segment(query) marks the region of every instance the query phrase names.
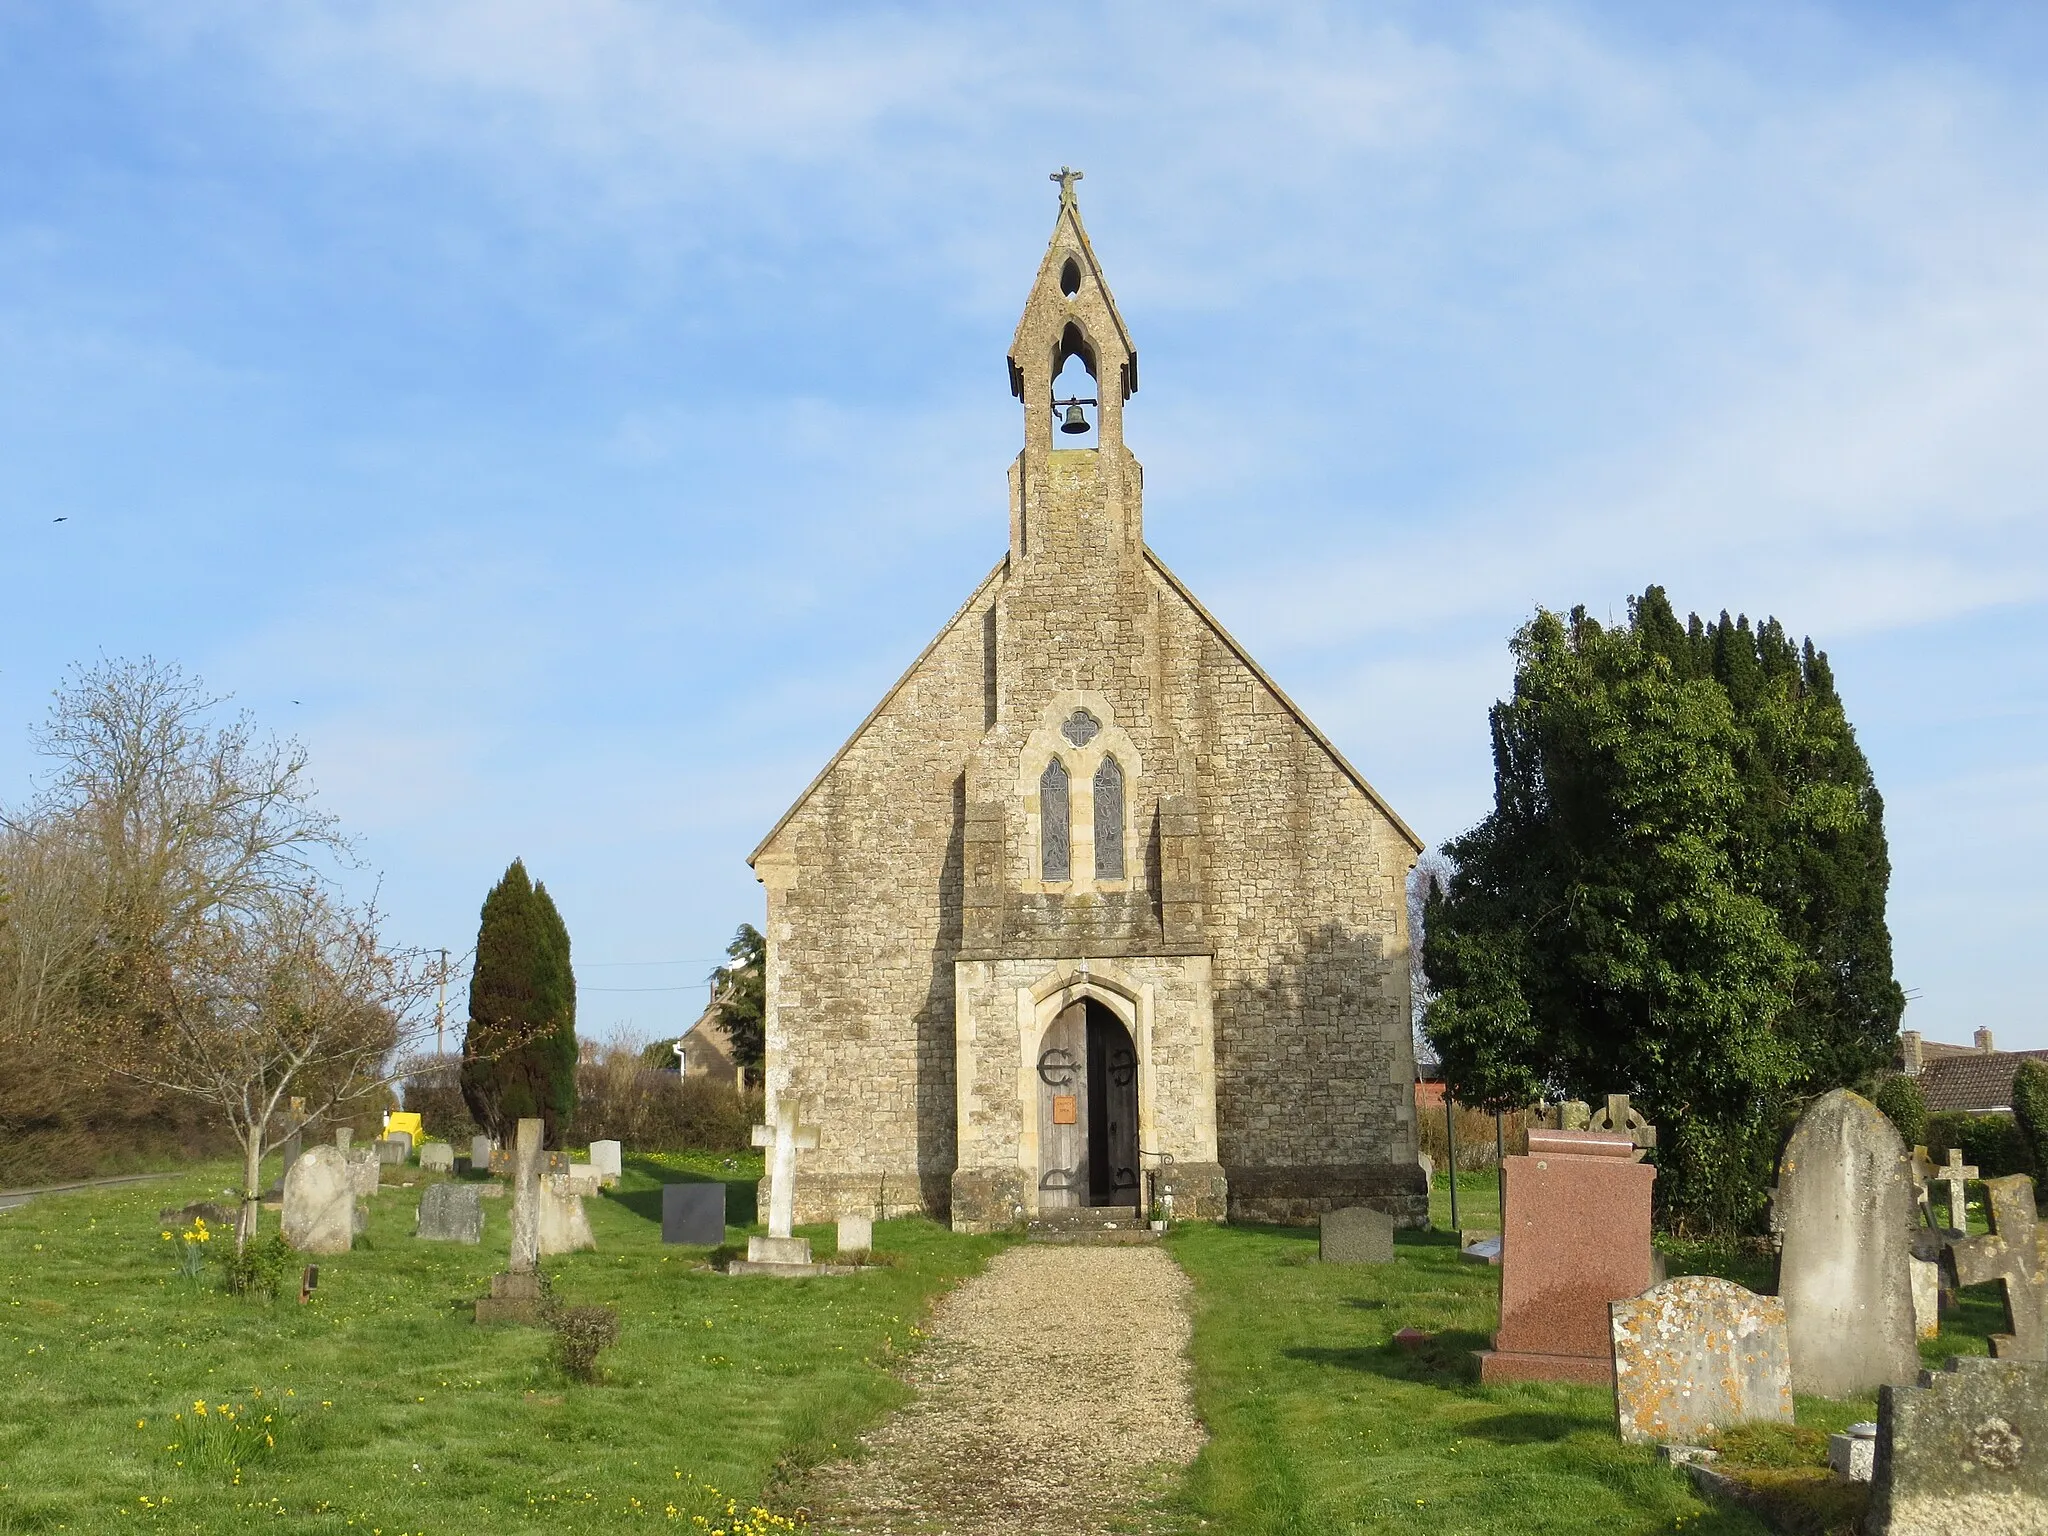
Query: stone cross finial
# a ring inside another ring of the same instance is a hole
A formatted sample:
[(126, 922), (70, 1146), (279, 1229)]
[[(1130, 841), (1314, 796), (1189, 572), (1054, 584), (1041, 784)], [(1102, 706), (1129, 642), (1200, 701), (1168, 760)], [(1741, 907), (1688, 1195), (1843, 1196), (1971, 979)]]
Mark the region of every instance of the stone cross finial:
[(1966, 1195), (1967, 1182), (1979, 1178), (1979, 1168), (1963, 1164), (1961, 1150), (1951, 1147), (1948, 1151), (1946, 1164), (1935, 1170), (1935, 1177), (1949, 1186), (1949, 1224), (1951, 1229), (1967, 1234), (1968, 1230)]
[(795, 1097), (784, 1094), (776, 1099), (774, 1123), (755, 1126), (752, 1131), (752, 1145), (769, 1149), (768, 1168), (770, 1187), (769, 1233), (770, 1238), (788, 1239), (792, 1232), (795, 1156), (798, 1150), (814, 1150), (818, 1144), (816, 1128), (800, 1125), (800, 1103)]
[(1059, 183), (1062, 207), (1075, 202), (1074, 184), (1084, 178), (1084, 173), (1063, 165), (1060, 170), (1049, 175), (1049, 179)]
[(2048, 1231), (2039, 1222), (2032, 1183), (2025, 1174), (1985, 1180), (1993, 1233), (1948, 1244), (1960, 1286), (1998, 1281), (2003, 1284), (2009, 1333), (1991, 1336), (1992, 1354), (1998, 1358), (2048, 1362)]
[(1642, 1161), (1647, 1151), (1657, 1146), (1656, 1126), (1650, 1124), (1642, 1114), (1631, 1106), (1629, 1096), (1625, 1094), (1611, 1094), (1607, 1096), (1605, 1109), (1590, 1118), (1588, 1129), (1629, 1136), (1637, 1149), (1633, 1156), (1635, 1161)]

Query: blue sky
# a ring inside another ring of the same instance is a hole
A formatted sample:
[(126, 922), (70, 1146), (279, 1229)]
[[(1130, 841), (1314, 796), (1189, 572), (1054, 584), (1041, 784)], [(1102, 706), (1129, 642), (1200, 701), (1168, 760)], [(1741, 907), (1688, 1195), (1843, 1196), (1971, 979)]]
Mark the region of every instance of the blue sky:
[(401, 939), (467, 948), (483, 891), (516, 853), (555, 891), (576, 940), (585, 1034), (678, 1026), (735, 924), (761, 911), (745, 853), (1005, 548), (1005, 467), (1020, 437), (1003, 354), (1056, 209), (1048, 170), (1082, 166), (1082, 208), (1145, 365), (1126, 431), (1146, 467), (1148, 539), (1429, 840), (1461, 831), (1490, 803), (1485, 711), (1510, 680), (1505, 640), (1538, 604), (1613, 612), (1655, 580), (1684, 608), (1772, 613), (1828, 650), (1888, 803), (1897, 971), (1927, 1034), (2048, 1047), (2036, 982), (2048, 820), (2048, 28), (2031, 7), (1325, 6), (892, 7), (464, 0), (0, 4), (0, 801), (27, 793), (31, 731), (68, 664), (103, 654), (173, 658), (309, 749), (325, 801), (355, 833)]

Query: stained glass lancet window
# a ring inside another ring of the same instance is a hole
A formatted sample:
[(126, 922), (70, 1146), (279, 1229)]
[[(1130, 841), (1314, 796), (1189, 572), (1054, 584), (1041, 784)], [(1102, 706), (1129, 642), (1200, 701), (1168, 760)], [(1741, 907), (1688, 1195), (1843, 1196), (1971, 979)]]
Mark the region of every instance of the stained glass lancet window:
[(1047, 881), (1064, 881), (1070, 879), (1070, 775), (1056, 756), (1048, 764), (1040, 779), (1040, 821), (1042, 878)]
[(1114, 757), (1104, 756), (1095, 774), (1093, 795), (1095, 872), (1096, 879), (1121, 879), (1125, 877), (1124, 816), (1124, 775)]

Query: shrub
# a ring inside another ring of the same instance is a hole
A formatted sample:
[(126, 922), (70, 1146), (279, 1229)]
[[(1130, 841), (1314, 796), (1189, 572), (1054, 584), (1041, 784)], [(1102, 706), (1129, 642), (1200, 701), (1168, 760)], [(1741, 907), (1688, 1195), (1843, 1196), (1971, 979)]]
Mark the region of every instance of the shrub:
[(598, 1353), (617, 1342), (620, 1326), (617, 1311), (607, 1305), (557, 1308), (549, 1312), (548, 1321), (555, 1334), (555, 1351), (557, 1362), (566, 1374), (578, 1381), (594, 1384), (603, 1378), (597, 1362)]
[(2048, 1064), (2035, 1058), (2021, 1062), (2015, 1073), (2011, 1093), (2015, 1123), (2033, 1159), (2036, 1171), (2048, 1171)]
[(1924, 1144), (1927, 1132), (1927, 1113), (1924, 1098), (1917, 1083), (1912, 1077), (1901, 1074), (1889, 1074), (1881, 1079), (1874, 1090), (1873, 1101), (1894, 1125), (1909, 1151), (1914, 1146)]
[(615, 1139), (635, 1151), (734, 1150), (750, 1145), (750, 1129), (762, 1115), (761, 1096), (700, 1077), (683, 1077), (643, 1065), (638, 1047), (622, 1037), (605, 1046), (579, 1070), (576, 1125), (579, 1135), (590, 1140)]
[(1983, 1179), (2020, 1173), (2033, 1174), (2038, 1170), (2031, 1150), (2012, 1117), (1998, 1114), (1975, 1115), (1963, 1112), (1939, 1112), (1928, 1115), (1926, 1134), (1931, 1159), (1938, 1164), (1945, 1161), (1950, 1147), (1962, 1150), (1963, 1162), (1977, 1166)]
[[(1497, 1166), (1496, 1125), (1493, 1114), (1460, 1104), (1455, 1106), (1455, 1122), (1457, 1162), (1461, 1171), (1489, 1170)], [(1429, 1156), (1437, 1170), (1449, 1169), (1446, 1122), (1442, 1103), (1428, 1108), (1417, 1107), (1418, 1149)], [(1526, 1153), (1528, 1128), (1538, 1117), (1534, 1110), (1517, 1110), (1505, 1115), (1505, 1150), (1509, 1156)]]
[(239, 1253), (225, 1244), (219, 1258), (223, 1271), (223, 1286), (229, 1293), (243, 1296), (261, 1293), (273, 1299), (277, 1297), (296, 1256), (281, 1234), (272, 1234), (269, 1238), (251, 1242)]

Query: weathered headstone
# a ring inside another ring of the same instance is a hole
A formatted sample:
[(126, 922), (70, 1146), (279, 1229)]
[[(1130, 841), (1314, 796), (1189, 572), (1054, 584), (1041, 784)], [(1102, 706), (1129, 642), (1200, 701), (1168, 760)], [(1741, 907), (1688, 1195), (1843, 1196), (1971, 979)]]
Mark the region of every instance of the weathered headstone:
[(380, 1163), (378, 1153), (374, 1147), (367, 1146), (351, 1150), (344, 1154), (353, 1179), (354, 1194), (360, 1199), (366, 1199), (375, 1195), (380, 1187)]
[(320, 1254), (348, 1253), (355, 1231), (356, 1204), (351, 1169), (338, 1148), (317, 1146), (304, 1152), (284, 1179), (282, 1229), (286, 1242), (299, 1251)]
[(1550, 1379), (1609, 1386), (1614, 1378), (1609, 1303), (1641, 1294), (1651, 1283), (1651, 1195), (1656, 1169), (1634, 1159), (1635, 1143), (1629, 1135), (1531, 1129), (1528, 1154), (1504, 1159), (1506, 1215), (1502, 1236), (1500, 1325), (1493, 1350), (1479, 1353), (1482, 1383)]
[(493, 1171), (493, 1158), (494, 1146), (490, 1138), (485, 1135), (479, 1134), (472, 1137), (470, 1147), (470, 1156), (472, 1169), (477, 1172)]
[(484, 1221), (481, 1202), (475, 1184), (443, 1182), (428, 1185), (422, 1197), (417, 1216), (416, 1236), (424, 1240), (457, 1242), (475, 1244), (481, 1241)]
[(281, 1161), (280, 1180), (289, 1174), (291, 1167), (303, 1153), (303, 1125), (295, 1120), (290, 1124), (281, 1146)]
[(1935, 1226), (1931, 1203), (1931, 1189), (1936, 1177), (1936, 1170), (1926, 1146), (1916, 1144), (1910, 1150), (1911, 1168), (1917, 1211), (1916, 1226), (1931, 1227)]
[(345, 1153), (349, 1151), (352, 1145), (353, 1131), (349, 1126), (337, 1127), (334, 1133), (334, 1143), (335, 1147)]
[(836, 1252), (843, 1258), (850, 1255), (866, 1255), (873, 1249), (873, 1218), (864, 1214), (848, 1214), (838, 1217)]
[(411, 1157), (411, 1144), (409, 1135), (401, 1132), (379, 1138), (374, 1144), (379, 1163), (385, 1166), (403, 1166)]
[(571, 1175), (556, 1173), (542, 1178), (539, 1205), (539, 1251), (543, 1256), (596, 1249), (596, 1244), (581, 1197), (582, 1184)]
[(777, 1097), (772, 1123), (753, 1127), (752, 1145), (768, 1148), (768, 1177), (770, 1188), (769, 1235), (749, 1237), (748, 1263), (807, 1266), (812, 1262), (810, 1240), (792, 1236), (796, 1152), (817, 1147), (816, 1129), (800, 1124), (799, 1100), (785, 1093)]
[(450, 1172), (454, 1170), (455, 1157), (451, 1146), (443, 1142), (428, 1142), (421, 1146), (419, 1153), (419, 1166), (424, 1170)]
[(1711, 1433), (1748, 1422), (1794, 1422), (1784, 1306), (1776, 1297), (1758, 1295), (1730, 1282), (1707, 1276), (1683, 1276), (1652, 1287), (1641, 1296), (1609, 1304), (1619, 1432), (1623, 1442), (1695, 1444)]
[(507, 1272), (491, 1277), (491, 1296), (476, 1302), (476, 1322), (539, 1322), (542, 1293), (538, 1264), (540, 1249), (541, 1197), (544, 1122), (537, 1118), (519, 1120), (510, 1154), (513, 1190), (510, 1251)]
[(1368, 1207), (1351, 1207), (1323, 1212), (1320, 1224), (1319, 1256), (1322, 1262), (1336, 1264), (1379, 1264), (1392, 1262), (1394, 1221), (1387, 1213)]
[(664, 1184), (662, 1192), (662, 1241), (666, 1244), (684, 1244), (715, 1247), (724, 1243), (726, 1228), (726, 1187), (721, 1181)]
[(1877, 1442), (1866, 1536), (2025, 1536), (2048, 1531), (2048, 1364), (1978, 1358), (1951, 1359), (1942, 1372), (1922, 1372), (1917, 1386), (1887, 1386), (1880, 1390)]
[(2032, 1183), (2024, 1174), (1985, 1180), (1992, 1231), (1989, 1235), (1951, 1241), (1948, 1245), (1959, 1284), (1965, 1286), (2001, 1282), (2007, 1319), (2007, 1332), (1991, 1336), (1990, 1347), (1995, 1358), (2040, 1362), (2048, 1360), (2048, 1231), (2039, 1220)]
[(1911, 1382), (1920, 1370), (1908, 1246), (1913, 1214), (1909, 1156), (1894, 1127), (1873, 1104), (1846, 1089), (1822, 1095), (1802, 1116), (1782, 1155), (1772, 1221), (1782, 1236), (1779, 1289), (1789, 1328), (1793, 1391), (1842, 1399), (1879, 1385)]
[(1435, 1168), (1434, 1159), (1427, 1152), (1417, 1152), (1417, 1164), (1422, 1170), (1425, 1187), (1433, 1187)]
[(1558, 1106), (1555, 1125), (1551, 1128), (1568, 1131), (1582, 1131), (1590, 1129), (1591, 1107), (1583, 1101), (1564, 1101)]
[(602, 1179), (598, 1169), (589, 1164), (571, 1164), (564, 1170), (548, 1177), (565, 1180), (577, 1197), (599, 1195), (602, 1185)]
[(1967, 1183), (1980, 1177), (1977, 1166), (1963, 1164), (1961, 1149), (1950, 1147), (1945, 1163), (1935, 1168), (1935, 1177), (1948, 1186), (1948, 1225), (1950, 1229), (1964, 1234), (1968, 1233), (1967, 1200)]
[(618, 1140), (598, 1140), (589, 1145), (590, 1166), (596, 1169), (600, 1180), (610, 1184), (616, 1184), (622, 1176), (622, 1146)]

